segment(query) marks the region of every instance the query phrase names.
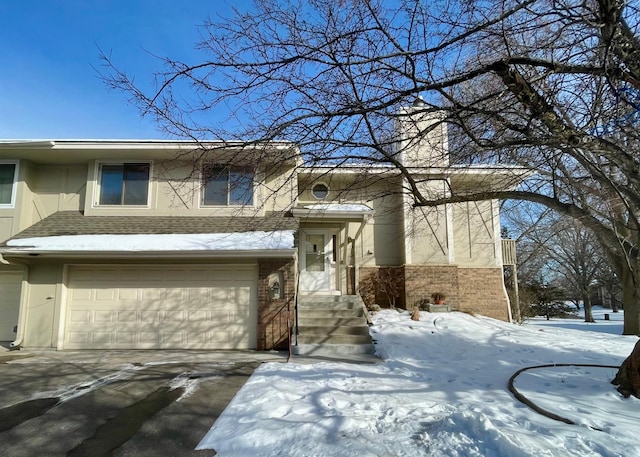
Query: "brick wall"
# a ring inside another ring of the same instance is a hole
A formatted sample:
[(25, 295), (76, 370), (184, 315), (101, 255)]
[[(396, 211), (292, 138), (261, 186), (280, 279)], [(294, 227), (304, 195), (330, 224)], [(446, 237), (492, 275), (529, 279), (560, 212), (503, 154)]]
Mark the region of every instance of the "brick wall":
[[(397, 306), (410, 309), (425, 299), (431, 300), (431, 293), (440, 292), (446, 295), (445, 303), (451, 306), (453, 310), (470, 311), (490, 317), (508, 321), (508, 303), (503, 286), (502, 270), (498, 268), (460, 268), (454, 265), (404, 265), (400, 270), (404, 278), (404, 286)], [(387, 267), (361, 267), (359, 273), (361, 283), (369, 278), (377, 278), (381, 270)], [(383, 307), (388, 307), (388, 301), (385, 297), (378, 293), (375, 297), (361, 293), (367, 305), (376, 303)]]
[(404, 265), (405, 277), (405, 301), (407, 309), (411, 309), (414, 305), (418, 305), (422, 299), (431, 299), (431, 294), (435, 292), (445, 293), (446, 297), (445, 302), (450, 305), (453, 309), (458, 309), (459, 301), (459, 294), (458, 287), (459, 283), (458, 272), (458, 267), (450, 265)]
[(381, 290), (374, 290), (374, 283), (382, 279), (387, 278), (399, 277), (400, 282), (398, 291), (399, 295), (396, 300), (395, 306), (399, 308), (405, 308), (404, 271), (403, 267), (360, 267), (359, 274), (360, 287), (358, 290), (364, 301), (366, 306), (370, 306), (375, 303), (383, 307), (389, 307), (389, 297)]
[[(288, 345), (288, 320), (293, 326), (294, 312), (295, 278), (294, 263), (292, 259), (259, 259), (258, 298), (257, 350), (285, 349)], [(269, 293), (268, 276), (276, 272), (281, 272), (284, 280), (284, 294), (282, 299), (271, 299)]]
[(509, 317), (508, 312), (508, 300), (503, 285), (503, 273), (501, 269), (497, 268), (459, 268), (458, 273), (460, 288), (460, 310), (469, 310), (490, 317), (502, 320), (508, 321)]

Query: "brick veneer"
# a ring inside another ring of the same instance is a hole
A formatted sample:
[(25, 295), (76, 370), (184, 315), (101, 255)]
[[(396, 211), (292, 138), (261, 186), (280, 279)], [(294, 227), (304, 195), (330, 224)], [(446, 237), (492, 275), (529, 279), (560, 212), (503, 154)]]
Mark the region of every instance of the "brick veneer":
[[(294, 262), (290, 257), (282, 259), (259, 259), (258, 298), (257, 350), (285, 349), (288, 345), (288, 325), (290, 321), (293, 326), (294, 310), (295, 278)], [(269, 295), (268, 278), (271, 273), (282, 272), (284, 283), (284, 298), (278, 299), (270, 299)]]
[(458, 268), (458, 274), (460, 289), (460, 308), (463, 310), (469, 310), (490, 317), (506, 321), (509, 321), (508, 300), (503, 284), (503, 273), (501, 269), (495, 268)]
[(405, 292), (406, 296), (405, 300), (407, 309), (411, 309), (414, 305), (418, 305), (422, 299), (430, 299), (432, 293), (437, 292), (446, 294), (446, 303), (450, 305), (455, 309), (458, 309), (458, 267), (450, 265), (405, 265)]
[[(401, 272), (404, 276), (404, 286), (398, 303), (399, 307), (410, 309), (425, 299), (431, 299), (431, 294), (435, 292), (445, 293), (446, 297), (445, 302), (455, 310), (470, 311), (490, 317), (508, 321), (508, 301), (503, 286), (503, 277), (502, 270), (498, 268), (461, 268), (455, 265), (405, 265), (401, 268)], [(380, 270), (389, 267), (362, 267), (359, 272), (361, 282), (365, 278), (378, 275)], [(366, 304), (370, 305), (374, 301), (382, 306), (387, 306), (386, 297), (378, 296), (374, 298), (363, 296)]]

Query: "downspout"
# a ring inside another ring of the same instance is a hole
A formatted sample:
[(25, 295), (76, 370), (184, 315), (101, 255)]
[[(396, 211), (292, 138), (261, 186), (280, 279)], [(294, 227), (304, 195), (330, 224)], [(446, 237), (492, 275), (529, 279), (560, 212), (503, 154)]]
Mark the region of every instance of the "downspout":
[(17, 329), (16, 337), (14, 341), (10, 342), (10, 349), (19, 349), (24, 341), (24, 329), (26, 328), (27, 320), (27, 310), (26, 310), (28, 290), (25, 286), (25, 276), (28, 277), (29, 271), (29, 265), (26, 263), (13, 261), (9, 263), (0, 253), (0, 263), (6, 265), (17, 265), (21, 267), (23, 276), (21, 283), (20, 299)]

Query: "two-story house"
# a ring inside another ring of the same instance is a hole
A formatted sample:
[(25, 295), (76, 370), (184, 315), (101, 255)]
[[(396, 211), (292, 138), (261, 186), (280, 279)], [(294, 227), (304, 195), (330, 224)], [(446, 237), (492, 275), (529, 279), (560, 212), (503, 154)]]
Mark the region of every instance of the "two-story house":
[(446, 196), (453, 190), (512, 187), (525, 175), (523, 170), (492, 167), (449, 167), (446, 126), (440, 126), (418, 141), (412, 140), (411, 129), (432, 125), (433, 117), (408, 124), (399, 121), (399, 157), (409, 176), (400, 174), (396, 167), (349, 165), (334, 167), (306, 167), (295, 144), (280, 142), (249, 144), (221, 142), (88, 140), (8, 141), (0, 143), (0, 266), (0, 341), (12, 341), (14, 346), (32, 348), (83, 349), (175, 348), (180, 349), (270, 349), (286, 345), (299, 317), (296, 306), (300, 297), (357, 295), (361, 282), (391, 268), (399, 278), (398, 304), (409, 308), (437, 291), (447, 294), (447, 303), (455, 309), (468, 309), (503, 320), (511, 319), (503, 282), (498, 201), (492, 200), (444, 205), (433, 208), (416, 206), (410, 190), (414, 185), (429, 196)]

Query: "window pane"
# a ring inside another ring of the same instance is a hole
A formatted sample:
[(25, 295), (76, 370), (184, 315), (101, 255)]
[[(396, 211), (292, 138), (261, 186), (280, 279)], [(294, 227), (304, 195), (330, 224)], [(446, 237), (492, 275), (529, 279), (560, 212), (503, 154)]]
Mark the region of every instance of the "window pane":
[(325, 271), (324, 248), (324, 236), (315, 234), (311, 235), (309, 233), (306, 237), (305, 259), (306, 265), (306, 271), (313, 272), (320, 272)]
[(118, 205), (122, 204), (123, 174), (123, 165), (101, 165), (100, 193), (99, 204), (104, 205)]
[(14, 179), (15, 171), (15, 164), (0, 164), (0, 204), (10, 204), (12, 199), (12, 195)]
[(325, 199), (328, 195), (329, 190), (327, 186), (322, 183), (320, 183), (313, 186), (312, 191), (314, 197), (320, 200)]
[(149, 169), (149, 164), (129, 163), (124, 165), (124, 194), (123, 205), (146, 205), (148, 197)]
[(228, 171), (219, 167), (207, 167), (204, 171), (204, 179), (203, 204), (208, 205), (227, 205), (228, 179)]
[(253, 180), (254, 176), (252, 172), (245, 170), (232, 170), (230, 173), (230, 188), (229, 205), (253, 205)]

